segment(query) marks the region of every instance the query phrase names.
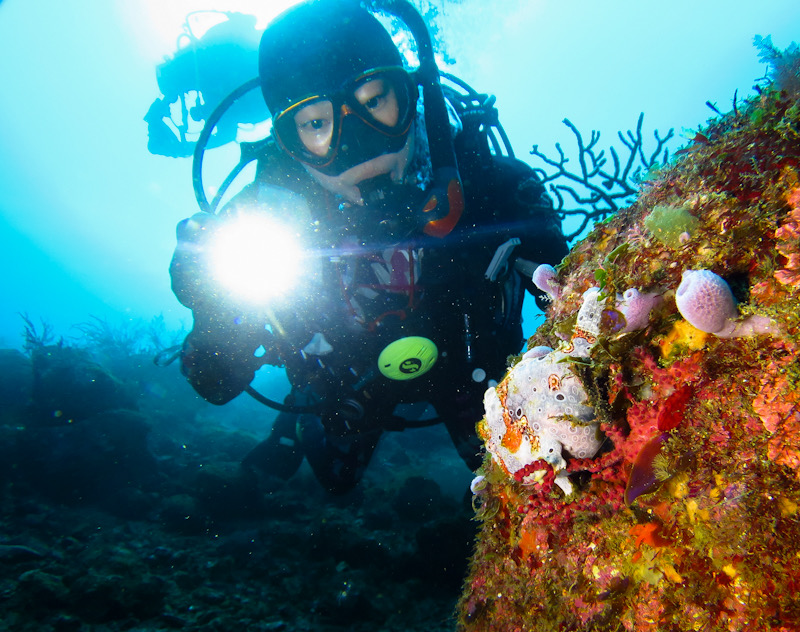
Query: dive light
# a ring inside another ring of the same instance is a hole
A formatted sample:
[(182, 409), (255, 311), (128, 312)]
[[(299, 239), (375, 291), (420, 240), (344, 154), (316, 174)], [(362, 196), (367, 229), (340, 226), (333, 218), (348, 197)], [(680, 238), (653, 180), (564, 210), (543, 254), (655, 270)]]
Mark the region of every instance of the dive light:
[(282, 296), (295, 287), (306, 272), (306, 255), (296, 235), (287, 227), (265, 213), (240, 213), (227, 218), (217, 230), (209, 244), (210, 271), (215, 281), (235, 299), (254, 306), (261, 306)]

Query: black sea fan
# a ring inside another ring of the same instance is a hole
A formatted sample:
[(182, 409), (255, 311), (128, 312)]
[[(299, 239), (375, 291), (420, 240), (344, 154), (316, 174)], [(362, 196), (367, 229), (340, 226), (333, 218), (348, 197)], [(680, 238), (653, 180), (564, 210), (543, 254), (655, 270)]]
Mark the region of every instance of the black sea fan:
[(800, 47), (793, 41), (785, 51), (778, 50), (773, 44), (770, 36), (764, 37), (757, 34), (754, 38), (754, 44), (759, 52), (759, 59), (770, 66), (767, 76), (778, 90), (782, 90), (795, 97), (800, 97)]

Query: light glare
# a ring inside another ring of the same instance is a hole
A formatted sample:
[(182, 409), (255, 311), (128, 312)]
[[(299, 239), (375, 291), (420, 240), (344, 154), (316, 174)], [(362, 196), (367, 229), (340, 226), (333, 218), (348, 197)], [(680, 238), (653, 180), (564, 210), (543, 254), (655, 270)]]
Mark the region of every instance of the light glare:
[(303, 261), (303, 252), (295, 236), (287, 228), (268, 217), (251, 215), (242, 215), (232, 219), (219, 229), (212, 247), (212, 272), (216, 280), (236, 298), (259, 304), (281, 296), (293, 287), (301, 274)]

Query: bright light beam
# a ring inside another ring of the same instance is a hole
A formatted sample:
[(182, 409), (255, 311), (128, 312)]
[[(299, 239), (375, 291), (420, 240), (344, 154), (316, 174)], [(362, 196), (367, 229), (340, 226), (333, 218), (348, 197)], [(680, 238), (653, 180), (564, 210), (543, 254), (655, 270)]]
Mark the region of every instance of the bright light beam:
[(294, 287), (304, 271), (304, 252), (295, 234), (269, 217), (261, 215), (243, 214), (233, 218), (220, 228), (211, 245), (211, 270), (215, 280), (236, 298), (255, 305), (262, 305), (285, 294)]

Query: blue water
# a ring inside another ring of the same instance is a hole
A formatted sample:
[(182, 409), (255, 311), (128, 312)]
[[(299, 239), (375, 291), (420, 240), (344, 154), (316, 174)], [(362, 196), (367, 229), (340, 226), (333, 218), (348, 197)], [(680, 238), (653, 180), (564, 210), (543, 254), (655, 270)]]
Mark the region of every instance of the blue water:
[[(172, 327), (190, 323), (189, 314), (172, 298), (166, 269), (173, 249), (175, 223), (194, 212), (189, 160), (150, 155), (143, 116), (158, 93), (154, 67), (174, 52), (187, 13), (213, 4), (186, 0), (164, 7), (154, 0), (108, 3), (91, 0), (53, 4), (6, 0), (0, 4), (0, 191), (0, 263), (7, 272), (0, 304), (0, 341), (13, 346), (19, 341), (19, 311), (49, 320), (62, 335), (71, 335), (70, 326), (92, 314), (115, 319), (149, 318), (162, 313)], [(444, 7), (440, 30), (445, 48), (457, 65), (448, 68), (480, 90), (495, 93), (502, 121), (519, 155), (525, 158), (532, 143), (551, 151), (557, 141), (571, 152), (573, 139), (561, 120), (568, 116), (581, 131), (600, 130), (604, 143), (616, 142), (616, 133), (633, 127), (640, 112), (646, 112), (644, 130), (694, 129), (714, 114), (705, 104), (706, 99), (729, 111), (734, 92), (749, 94), (754, 81), (765, 73), (751, 46), (754, 34), (771, 35), (778, 48), (786, 46), (800, 34), (800, 8), (794, 0), (680, 2), (660, 3), (657, 9), (633, 0), (616, 2), (611, 9), (586, 0), (571, 3), (569, 12), (556, 0), (539, 2), (509, 1), (498, 7), (470, 1), (432, 3)], [(284, 3), (224, 2), (224, 9), (255, 13), (260, 28)], [(223, 148), (216, 154), (233, 159)]]

